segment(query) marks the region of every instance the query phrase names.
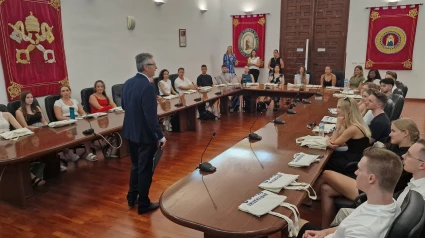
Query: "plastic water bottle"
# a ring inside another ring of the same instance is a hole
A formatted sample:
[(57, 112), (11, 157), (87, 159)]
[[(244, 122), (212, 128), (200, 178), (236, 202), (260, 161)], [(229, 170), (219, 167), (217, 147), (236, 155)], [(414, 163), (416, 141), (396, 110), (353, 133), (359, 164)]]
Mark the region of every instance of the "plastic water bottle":
[(74, 120), (75, 118), (75, 111), (74, 107), (70, 107), (69, 109), (70, 113), (70, 119)]
[(325, 135), (324, 131), (325, 129), (325, 124), (322, 120), (319, 125), (319, 135), (320, 137), (324, 137)]
[(344, 79), (344, 88), (345, 90), (348, 89), (348, 81), (349, 83), (348, 79)]

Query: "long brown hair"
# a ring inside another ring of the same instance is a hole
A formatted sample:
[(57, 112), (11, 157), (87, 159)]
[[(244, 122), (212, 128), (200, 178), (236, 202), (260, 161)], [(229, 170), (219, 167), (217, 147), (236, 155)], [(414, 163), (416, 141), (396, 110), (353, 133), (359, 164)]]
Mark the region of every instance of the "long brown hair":
[[(300, 75), (301, 80), (301, 84), (306, 84), (307, 78), (306, 73), (306, 69), (305, 67), (301, 65), (299, 68), (298, 72)], [(302, 75), (300, 72), (300, 71), (302, 67), (304, 71)]]
[(109, 105), (109, 99), (106, 94), (106, 90), (104, 89), (106, 89), (105, 84), (102, 80), (98, 80), (94, 83), (94, 87), (93, 90), (94, 88), (94, 93), (96, 93), (96, 87), (97, 83), (102, 83), (102, 84), (104, 88), (103, 92), (102, 93), (102, 94), (106, 99)]
[[(22, 93), (20, 98), (21, 104), (20, 108), (24, 116), (25, 120), (27, 120), (28, 112), (27, 114), (26, 105), (26, 98), (28, 94), (31, 94), (32, 96), (32, 93), (28, 91), (26, 91)], [(31, 111), (34, 113), (39, 112), (39, 110), (37, 106), (35, 105), (34, 100), (33, 102), (30, 106)]]

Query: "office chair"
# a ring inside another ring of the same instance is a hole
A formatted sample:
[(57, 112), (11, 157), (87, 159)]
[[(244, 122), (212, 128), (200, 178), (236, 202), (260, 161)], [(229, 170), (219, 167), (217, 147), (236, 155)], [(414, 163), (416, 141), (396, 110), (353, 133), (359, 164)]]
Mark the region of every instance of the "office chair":
[(178, 76), (178, 74), (172, 74), (170, 75), (169, 76), (169, 80), (171, 80), (171, 82), (173, 89), (177, 92), (178, 92), (175, 87), (175, 84), (174, 83)]
[(3, 105), (5, 104), (0, 104), (0, 112), (8, 112), (7, 106)]
[(401, 115), (404, 105), (404, 97), (401, 95), (396, 94), (392, 94), (391, 98), (395, 105), (394, 107), (394, 111), (392, 117), (390, 119), (391, 121), (399, 119)]
[(401, 206), (401, 212), (395, 219), (392, 223), (385, 237), (386, 238), (417, 238), (424, 237), (423, 230), (425, 223), (425, 203), (424, 199), (421, 194), (415, 191), (411, 190), (408, 193)]
[(112, 97), (114, 102), (118, 107), (121, 106), (121, 100), (122, 90), (123, 84), (117, 84), (112, 86)]
[(386, 115), (387, 115), (390, 120), (393, 116), (395, 107), (395, 103), (390, 99), (389, 98), (384, 108), (384, 111)]
[(332, 72), (336, 77), (336, 85), (334, 86), (338, 87), (342, 87), (344, 86), (345, 72), (343, 71), (333, 70)]
[(60, 95), (58, 94), (56, 95), (50, 95), (45, 98), (45, 107), (47, 116), (49, 120), (49, 122), (53, 122), (57, 121), (57, 119), (54, 112), (54, 105), (55, 101), (60, 99)]
[(81, 95), (82, 105), (85, 112), (89, 114), (91, 113), (90, 103), (89, 100), (90, 96), (94, 93), (94, 89), (92, 88), (84, 88), (86, 89), (82, 89), (80, 93)]

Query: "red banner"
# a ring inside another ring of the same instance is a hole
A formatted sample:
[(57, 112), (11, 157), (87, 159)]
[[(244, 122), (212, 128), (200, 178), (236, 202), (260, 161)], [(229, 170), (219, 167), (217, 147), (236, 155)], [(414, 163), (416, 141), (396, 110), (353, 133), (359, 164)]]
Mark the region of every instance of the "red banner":
[(233, 34), (233, 45), (234, 53), (236, 56), (236, 67), (245, 67), (248, 63), (248, 59), (252, 50), (256, 50), (257, 55), (261, 60), (261, 66), (263, 67), (265, 48), (265, 39), (266, 19), (266, 15), (260, 14), (258, 15), (246, 15), (232, 16)]
[(419, 5), (407, 5), (405, 6), (389, 7), (371, 8), (370, 13), (369, 27), (368, 42), (365, 67), (367, 69), (402, 70), (412, 70), (412, 60), (419, 9)]
[(67, 72), (63, 40), (60, 0), (0, 0), (0, 52), (5, 79), (7, 94), (9, 101), (18, 100), (22, 91), (31, 91), (35, 97), (59, 93), (59, 84), (68, 84)]

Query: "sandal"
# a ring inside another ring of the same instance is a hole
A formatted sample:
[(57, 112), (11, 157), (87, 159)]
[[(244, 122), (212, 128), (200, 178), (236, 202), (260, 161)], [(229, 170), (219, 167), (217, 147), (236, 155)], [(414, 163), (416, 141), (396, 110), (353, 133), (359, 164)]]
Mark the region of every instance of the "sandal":
[(85, 158), (86, 160), (94, 162), (97, 161), (96, 155), (92, 154), (94, 153), (89, 153)]
[(45, 183), (45, 181), (37, 177), (34, 177), (32, 180), (32, 186), (35, 187), (40, 187), (44, 185)]

